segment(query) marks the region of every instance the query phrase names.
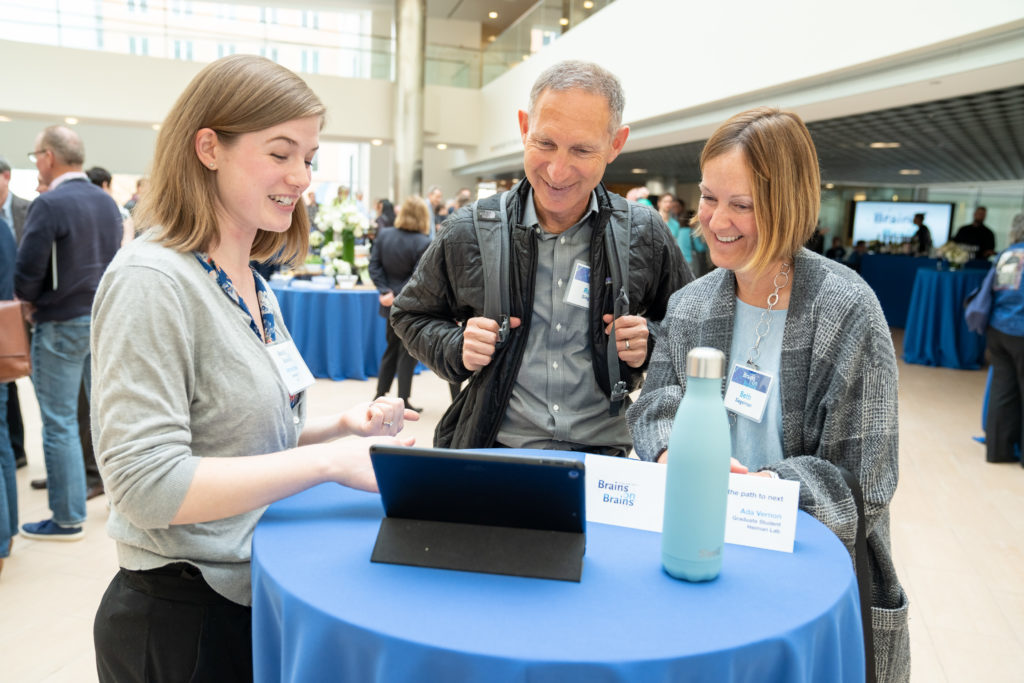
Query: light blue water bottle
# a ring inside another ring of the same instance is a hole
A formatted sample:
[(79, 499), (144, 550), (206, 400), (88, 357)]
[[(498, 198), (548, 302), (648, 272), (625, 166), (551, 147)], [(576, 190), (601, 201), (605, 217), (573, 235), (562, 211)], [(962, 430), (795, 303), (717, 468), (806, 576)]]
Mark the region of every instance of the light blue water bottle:
[(721, 391), (725, 362), (723, 351), (706, 347), (696, 347), (687, 356), (687, 384), (685, 394), (678, 408), (668, 445), (664, 520), (662, 536), (662, 563), (666, 572), (676, 578), (697, 582), (715, 579), (720, 571), (724, 541), (731, 452), (731, 439), (728, 420)]

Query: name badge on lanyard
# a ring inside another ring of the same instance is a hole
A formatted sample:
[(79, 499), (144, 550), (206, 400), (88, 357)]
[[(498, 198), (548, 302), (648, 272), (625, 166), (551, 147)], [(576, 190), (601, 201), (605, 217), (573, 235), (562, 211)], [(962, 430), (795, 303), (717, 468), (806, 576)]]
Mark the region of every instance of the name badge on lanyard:
[(564, 301), (569, 304), (585, 309), (589, 309), (589, 304), (590, 266), (579, 260), (575, 261), (571, 279), (564, 296)]
[(298, 351), (293, 340), (285, 340), (265, 347), (286, 387), (289, 394), (293, 396), (313, 385), (315, 380)]
[(733, 367), (726, 390), (724, 401), (726, 409), (759, 423), (762, 421), (768, 401), (769, 393), (774, 378), (771, 374), (737, 363)]

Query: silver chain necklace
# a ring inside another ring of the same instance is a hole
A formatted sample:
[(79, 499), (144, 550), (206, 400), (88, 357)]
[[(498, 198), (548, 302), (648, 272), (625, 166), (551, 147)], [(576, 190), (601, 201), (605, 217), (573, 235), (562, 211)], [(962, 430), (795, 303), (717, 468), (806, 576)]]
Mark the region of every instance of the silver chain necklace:
[(771, 320), (771, 312), (778, 303), (780, 290), (788, 285), (790, 264), (787, 262), (783, 262), (781, 271), (773, 279), (774, 290), (767, 298), (767, 309), (763, 310), (761, 317), (755, 328), (756, 338), (748, 354), (747, 364), (755, 369), (759, 369), (756, 362), (759, 357), (759, 346), (761, 342), (770, 332)]

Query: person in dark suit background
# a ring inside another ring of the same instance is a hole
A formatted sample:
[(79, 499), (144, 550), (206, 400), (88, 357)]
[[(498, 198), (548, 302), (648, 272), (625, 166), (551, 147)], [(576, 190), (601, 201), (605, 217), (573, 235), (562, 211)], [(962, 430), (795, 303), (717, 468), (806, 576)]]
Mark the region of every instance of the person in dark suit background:
[(916, 213), (913, 218), (913, 224), (917, 226), (917, 230), (911, 239), (915, 254), (927, 256), (931, 249), (933, 244), (929, 228), (924, 223), (925, 213)]
[(387, 320), (386, 335), (387, 347), (382, 357), (376, 392), (377, 397), (387, 395), (397, 371), (398, 383), (398, 397), (403, 399), (406, 408), (420, 412), (421, 408), (413, 407), (409, 401), (413, 374), (416, 362), (395, 332), (390, 319), (391, 306), (395, 297), (408, 282), (420, 258), (429, 245), (430, 217), (426, 200), (413, 194), (405, 200), (395, 221), (394, 227), (384, 227), (378, 233), (371, 251), (369, 270), (372, 279), (380, 294), (381, 313)]
[(123, 231), (121, 216), (115, 201), (83, 174), (84, 147), (78, 134), (64, 126), (50, 126), (37, 136), (31, 157), (48, 191), (35, 200), (27, 216), (15, 267), (15, 294), (30, 305), (35, 327), (32, 340), (32, 379), (43, 423), (43, 448), (47, 472), (47, 487), (52, 519), (22, 525), (23, 536), (41, 540), (75, 540), (83, 536), (82, 524), (86, 516), (86, 482), (77, 415), (79, 390), (83, 382), (89, 388), (91, 305), (100, 277), (120, 246)]
[[(0, 219), (6, 222), (14, 237), (15, 250), (20, 243), (25, 220), (31, 201), (19, 197), (9, 190), (11, 175), (11, 167), (4, 157), (0, 157)], [(7, 385), (8, 395), (6, 417), (9, 430), (11, 446), (14, 452), (17, 467), (23, 467), (28, 463), (24, 447), (24, 430), (17, 390), (16, 382), (11, 382)], [(13, 276), (13, 258), (10, 272)]]
[(987, 214), (987, 207), (979, 206), (974, 211), (972, 223), (960, 227), (953, 238), (954, 242), (973, 248), (972, 258), (987, 258), (995, 253), (995, 239), (993, 231), (983, 223)]

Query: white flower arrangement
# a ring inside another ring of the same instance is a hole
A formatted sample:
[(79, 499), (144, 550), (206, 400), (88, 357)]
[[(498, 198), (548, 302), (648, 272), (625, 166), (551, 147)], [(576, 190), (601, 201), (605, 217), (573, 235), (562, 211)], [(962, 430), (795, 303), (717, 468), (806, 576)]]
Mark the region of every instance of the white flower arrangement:
[(357, 268), (364, 268), (369, 266), (369, 245), (356, 245), (354, 249), (354, 258), (353, 265)]
[(970, 252), (957, 243), (952, 241), (948, 241), (937, 249), (937, 255), (946, 260), (951, 264), (958, 265), (964, 265), (970, 258)]
[(309, 238), (309, 245), (314, 248), (318, 248), (324, 244), (325, 238), (324, 233), (318, 230), (315, 230), (310, 233)]
[(326, 243), (320, 250), (320, 255), (325, 262), (330, 262), (340, 257), (342, 252), (342, 245), (339, 241), (331, 241)]
[(352, 275), (352, 265), (340, 258), (337, 258), (332, 261), (332, 266), (338, 275)]
[(320, 208), (315, 218), (315, 224), (325, 235), (329, 233), (331, 239), (337, 238), (343, 233), (349, 233), (356, 238), (362, 238), (369, 226), (369, 221), (359, 210), (354, 202), (348, 201), (341, 204), (327, 204)]

